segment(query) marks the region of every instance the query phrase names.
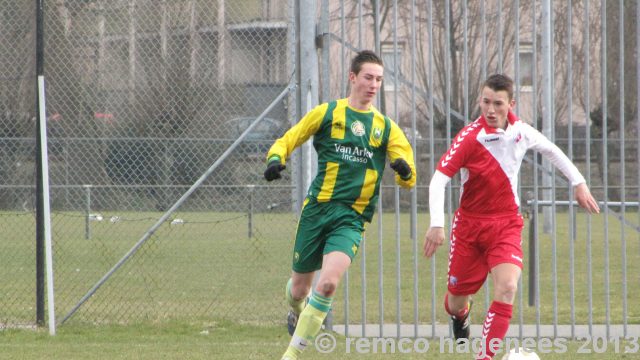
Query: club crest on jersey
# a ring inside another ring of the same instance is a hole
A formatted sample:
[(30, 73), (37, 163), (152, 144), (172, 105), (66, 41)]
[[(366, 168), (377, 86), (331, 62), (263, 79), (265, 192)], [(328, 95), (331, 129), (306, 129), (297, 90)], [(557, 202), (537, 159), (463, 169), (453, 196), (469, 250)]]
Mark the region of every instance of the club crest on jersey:
[(373, 136), (375, 140), (380, 140), (382, 136), (382, 129), (378, 128), (374, 128), (373, 131)]
[(357, 120), (352, 123), (351, 128), (352, 133), (356, 136), (363, 136), (365, 133), (365, 127), (363, 123)]

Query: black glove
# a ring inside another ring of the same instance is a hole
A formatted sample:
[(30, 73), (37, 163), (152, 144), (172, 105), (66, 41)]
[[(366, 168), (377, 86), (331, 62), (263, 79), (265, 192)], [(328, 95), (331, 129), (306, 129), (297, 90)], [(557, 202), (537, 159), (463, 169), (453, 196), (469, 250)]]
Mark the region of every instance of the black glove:
[(281, 177), (280, 172), (286, 168), (286, 166), (281, 164), (279, 160), (275, 160), (277, 161), (272, 161), (268, 163), (267, 168), (264, 173), (264, 176), (267, 181), (271, 181), (282, 178)]
[(390, 165), (393, 170), (404, 180), (407, 180), (411, 178), (412, 172), (410, 167), (406, 161), (403, 159), (399, 158), (390, 164)]

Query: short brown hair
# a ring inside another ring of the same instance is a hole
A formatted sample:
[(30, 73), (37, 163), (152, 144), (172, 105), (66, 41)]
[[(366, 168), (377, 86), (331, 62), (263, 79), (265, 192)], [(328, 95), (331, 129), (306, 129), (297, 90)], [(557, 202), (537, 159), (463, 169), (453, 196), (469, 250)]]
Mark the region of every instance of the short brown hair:
[(514, 83), (512, 79), (508, 76), (503, 74), (493, 74), (487, 78), (483, 84), (482, 88), (487, 87), (495, 91), (507, 91), (509, 100), (513, 100), (514, 87)]
[(350, 68), (350, 71), (357, 75), (360, 71), (362, 67), (362, 64), (367, 63), (372, 63), (377, 64), (381, 66), (384, 66), (381, 58), (374, 52), (370, 50), (363, 50), (359, 52), (352, 60)]

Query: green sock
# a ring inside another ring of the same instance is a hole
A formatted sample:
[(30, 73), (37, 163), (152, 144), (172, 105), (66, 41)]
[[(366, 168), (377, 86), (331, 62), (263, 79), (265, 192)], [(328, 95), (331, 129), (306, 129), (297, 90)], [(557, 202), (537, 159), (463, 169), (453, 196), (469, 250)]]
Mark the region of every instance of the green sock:
[(296, 359), (320, 331), (323, 322), (327, 315), (331, 306), (332, 298), (324, 297), (314, 292), (308, 304), (299, 316), (297, 327), (287, 350), (283, 356), (283, 359)]
[(295, 313), (298, 314), (302, 313), (303, 310), (305, 306), (305, 299), (296, 300), (292, 297), (291, 292), (292, 279), (290, 278), (287, 283), (286, 290), (286, 298), (288, 303)]

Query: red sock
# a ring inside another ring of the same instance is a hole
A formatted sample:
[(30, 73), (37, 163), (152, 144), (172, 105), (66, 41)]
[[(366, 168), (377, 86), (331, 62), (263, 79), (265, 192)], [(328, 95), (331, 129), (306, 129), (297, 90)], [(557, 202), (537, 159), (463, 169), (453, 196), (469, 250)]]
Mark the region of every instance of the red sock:
[[(483, 326), (482, 334), (483, 342), (482, 340), (483, 348), (477, 356), (477, 359), (491, 359), (495, 354), (495, 350), (499, 350), (500, 343), (504, 338), (507, 332), (512, 314), (512, 310), (513, 306), (504, 302), (493, 301), (488, 311)], [(495, 340), (491, 339), (498, 339), (501, 341)]]
[(446, 312), (451, 315), (456, 317), (457, 319), (462, 320), (467, 315), (469, 311), (469, 307), (468, 305), (458, 312), (457, 313), (453, 313), (450, 309), (448, 303), (448, 294), (449, 293), (445, 294), (444, 304)]

